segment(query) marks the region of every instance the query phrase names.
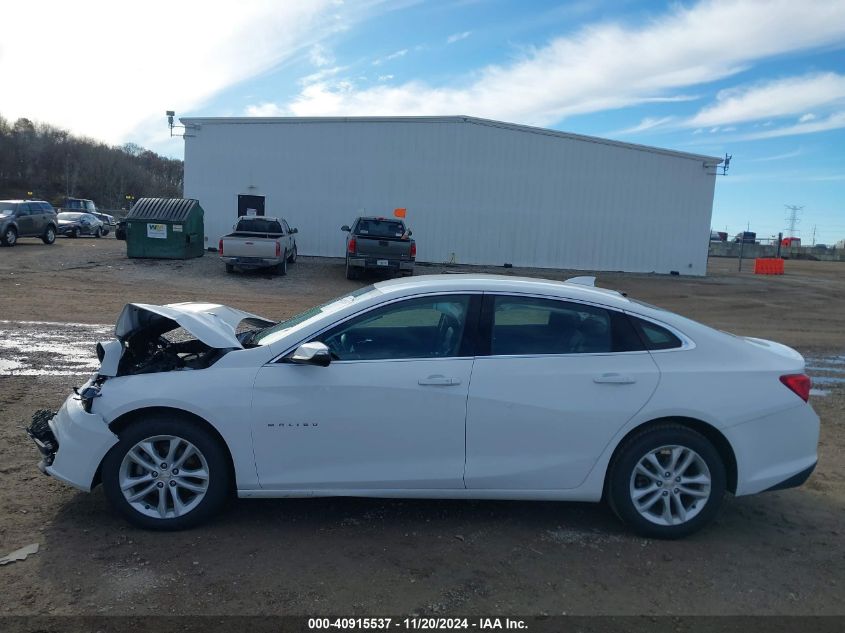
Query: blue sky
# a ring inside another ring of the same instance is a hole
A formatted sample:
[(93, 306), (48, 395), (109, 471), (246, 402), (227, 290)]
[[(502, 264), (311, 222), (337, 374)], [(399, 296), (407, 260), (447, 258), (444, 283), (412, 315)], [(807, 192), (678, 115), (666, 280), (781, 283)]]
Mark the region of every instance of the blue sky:
[[(172, 108), (181, 116), (270, 116), (466, 114), (711, 155), (733, 154), (730, 174), (717, 180), (712, 227), (735, 233), (749, 225), (763, 238), (785, 229), (786, 204), (803, 205), (799, 236), (830, 244), (845, 237), (845, 0), (655, 2), (580, 0), (565, 3), (536, 0), (338, 0), (214, 2), (152, 0), (132, 6), (109, 2), (56, 3), (34, 0), (11, 9), (10, 19), (28, 20), (51, 5), (59, 39), (75, 24), (99, 32), (96, 48), (63, 49), (63, 65), (45, 56), (16, 59), (14, 33), (0, 45), (0, 79), (4, 83), (39, 75), (60, 94), (81, 85), (91, 101), (36, 103), (0, 90), (0, 114), (8, 118), (29, 116), (115, 143), (132, 141), (169, 155), (181, 156), (182, 141), (168, 138), (162, 112)], [(154, 33), (150, 47), (137, 44), (141, 33)]]

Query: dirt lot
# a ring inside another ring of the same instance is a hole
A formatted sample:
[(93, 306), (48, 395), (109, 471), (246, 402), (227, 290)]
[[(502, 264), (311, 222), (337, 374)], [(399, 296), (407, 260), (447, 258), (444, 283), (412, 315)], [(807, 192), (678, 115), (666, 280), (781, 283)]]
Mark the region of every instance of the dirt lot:
[[(56, 408), (91, 366), (91, 341), (106, 336), (124, 302), (217, 301), (279, 319), (360, 285), (345, 279), (341, 260), (301, 258), (285, 278), (226, 274), (214, 255), (187, 262), (127, 260), (123, 243), (111, 239), (58, 240), (52, 248), (26, 239), (13, 249), (0, 249), (0, 555), (34, 542), (42, 549), (25, 561), (0, 567), (0, 614), (314, 614), (437, 613), (492, 614), (842, 614), (845, 579), (845, 428), (845, 264), (789, 261), (783, 278), (736, 274), (736, 260), (713, 260), (706, 279), (601, 273), (599, 282), (729, 331), (780, 340), (807, 355), (818, 387), (813, 403), (823, 422), (819, 467), (805, 487), (748, 498), (730, 499), (713, 527), (683, 542), (657, 542), (629, 536), (604, 507), (590, 504), (329, 499), (240, 501), (215, 522), (189, 532), (161, 534), (136, 531), (111, 513), (100, 490), (84, 495), (37, 473), (37, 453), (22, 431), (34, 409)], [(488, 271), (565, 278), (564, 271), (498, 269)], [(442, 271), (439, 267), (420, 267), (421, 273)]]

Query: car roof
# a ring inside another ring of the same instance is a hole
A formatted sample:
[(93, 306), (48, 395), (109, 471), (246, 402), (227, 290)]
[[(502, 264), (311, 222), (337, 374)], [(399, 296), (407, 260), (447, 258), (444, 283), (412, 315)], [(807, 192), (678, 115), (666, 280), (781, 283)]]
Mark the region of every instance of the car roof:
[(361, 220), (388, 221), (403, 222), (403, 219), (401, 218), (382, 216), (360, 216), (356, 219)]
[(565, 281), (504, 275), (465, 273), (426, 275), (410, 278), (401, 278), (375, 283), (374, 287), (386, 294), (406, 295), (422, 292), (440, 292), (472, 291), (505, 292), (545, 295), (589, 302), (591, 301), (621, 308), (629, 306), (632, 302), (616, 290), (606, 289)]

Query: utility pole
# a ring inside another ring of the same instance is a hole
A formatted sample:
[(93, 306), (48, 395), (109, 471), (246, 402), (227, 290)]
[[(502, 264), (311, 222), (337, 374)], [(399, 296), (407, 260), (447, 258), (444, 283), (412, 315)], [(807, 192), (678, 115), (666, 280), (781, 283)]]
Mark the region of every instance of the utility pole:
[(815, 246), (816, 240), (815, 238), (816, 234), (816, 225), (814, 225), (813, 228), (812, 242), (812, 246)]
[(788, 216), (786, 218), (788, 225), (789, 233), (789, 237), (795, 237), (796, 227), (800, 222), (799, 215), (800, 211), (805, 207), (796, 205), (784, 205), (789, 212)]

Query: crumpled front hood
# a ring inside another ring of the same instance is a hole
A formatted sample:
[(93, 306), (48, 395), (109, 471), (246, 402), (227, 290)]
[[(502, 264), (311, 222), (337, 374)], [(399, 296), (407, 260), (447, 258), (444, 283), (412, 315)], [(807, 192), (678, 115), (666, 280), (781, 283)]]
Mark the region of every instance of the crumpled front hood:
[(219, 304), (187, 302), (159, 306), (148, 304), (126, 304), (117, 321), (115, 332), (116, 337), (122, 341), (144, 328), (162, 325), (163, 320), (173, 321), (204, 343), (210, 347), (219, 349), (242, 348), (241, 344), (236, 337), (236, 328), (243, 320), (248, 320), (253, 324), (266, 327), (276, 323), (256, 315)]

